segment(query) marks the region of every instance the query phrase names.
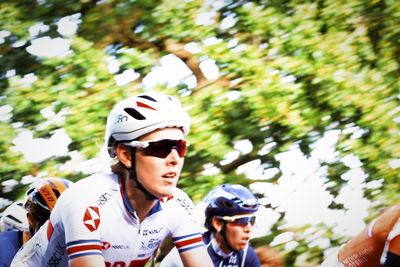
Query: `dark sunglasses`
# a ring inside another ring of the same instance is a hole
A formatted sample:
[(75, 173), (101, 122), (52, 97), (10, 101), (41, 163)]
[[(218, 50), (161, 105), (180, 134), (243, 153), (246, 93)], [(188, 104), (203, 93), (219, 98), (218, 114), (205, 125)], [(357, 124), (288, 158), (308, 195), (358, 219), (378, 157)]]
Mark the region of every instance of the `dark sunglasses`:
[(151, 156), (161, 158), (166, 158), (170, 154), (172, 149), (175, 149), (178, 153), (180, 157), (184, 157), (186, 153), (187, 148), (189, 144), (188, 144), (187, 140), (183, 139), (178, 140), (168, 139), (160, 139), (162, 140), (148, 141), (133, 141), (125, 145), (127, 145), (138, 148), (147, 156)]
[(231, 224), (237, 226), (246, 226), (250, 223), (252, 225), (254, 225), (256, 220), (256, 216), (252, 215), (237, 215), (235, 216), (214, 216), (217, 218), (226, 221)]

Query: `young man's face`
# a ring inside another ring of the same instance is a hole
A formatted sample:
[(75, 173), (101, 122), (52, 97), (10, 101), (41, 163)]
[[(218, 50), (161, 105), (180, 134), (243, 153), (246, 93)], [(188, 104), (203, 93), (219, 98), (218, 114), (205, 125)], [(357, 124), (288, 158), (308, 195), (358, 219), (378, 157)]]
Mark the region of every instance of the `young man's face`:
[[(217, 231), (217, 241), (219, 245), (226, 254), (231, 250), (225, 246), (223, 239), (223, 235), (225, 235), (226, 240), (232, 249), (236, 250), (240, 250), (245, 248), (248, 244), (250, 239), (250, 235), (255, 221), (255, 216), (252, 212), (248, 214), (242, 214), (237, 216), (243, 217), (239, 220), (230, 222), (225, 220), (214, 217), (212, 221), (214, 227)], [(234, 216), (230, 218), (234, 218)]]
[[(165, 158), (146, 155), (145, 150), (138, 148), (136, 151), (136, 172), (139, 182), (153, 195), (159, 198), (171, 195), (178, 182), (184, 161), (184, 157), (180, 157), (176, 149), (171, 149)], [(139, 139), (139, 141), (149, 141), (165, 139), (179, 140), (184, 138), (184, 134), (180, 128), (164, 128), (155, 131)]]
[(250, 234), (252, 230), (253, 226), (250, 223), (244, 226), (237, 225), (228, 222), (226, 225), (226, 236), (227, 240), (233, 249), (238, 250), (244, 249), (248, 244), (250, 239)]

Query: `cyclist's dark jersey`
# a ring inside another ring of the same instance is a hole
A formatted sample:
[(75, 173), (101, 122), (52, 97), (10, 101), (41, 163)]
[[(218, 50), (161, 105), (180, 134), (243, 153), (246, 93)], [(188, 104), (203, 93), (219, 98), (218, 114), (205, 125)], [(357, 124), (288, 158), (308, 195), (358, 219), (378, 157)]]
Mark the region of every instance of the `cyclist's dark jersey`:
[(10, 266), (11, 262), (15, 255), (22, 245), (22, 232), (17, 230), (11, 230), (0, 233), (0, 265), (1, 267), (6, 266)]

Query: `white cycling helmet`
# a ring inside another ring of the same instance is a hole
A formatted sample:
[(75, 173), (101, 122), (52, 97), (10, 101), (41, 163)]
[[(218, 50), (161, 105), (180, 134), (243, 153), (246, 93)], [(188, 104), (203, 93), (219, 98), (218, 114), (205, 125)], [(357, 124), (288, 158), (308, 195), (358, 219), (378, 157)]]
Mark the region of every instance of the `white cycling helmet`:
[(153, 131), (157, 129), (171, 127), (181, 127), (185, 135), (189, 132), (190, 126), (190, 118), (188, 114), (183, 108), (179, 100), (175, 97), (156, 92), (146, 92), (135, 96), (130, 97), (116, 104), (110, 113), (107, 119), (107, 124), (106, 128), (105, 141), (109, 155), (113, 158), (115, 157), (115, 144), (123, 142), (128, 142)]
[(28, 231), (30, 231), (29, 230), (26, 212), (25, 208), (22, 206), (24, 205), (22, 201), (17, 201), (13, 203), (10, 206), (5, 209), (0, 220), (0, 227), (2, 232), (6, 231), (16, 229), (14, 230)]

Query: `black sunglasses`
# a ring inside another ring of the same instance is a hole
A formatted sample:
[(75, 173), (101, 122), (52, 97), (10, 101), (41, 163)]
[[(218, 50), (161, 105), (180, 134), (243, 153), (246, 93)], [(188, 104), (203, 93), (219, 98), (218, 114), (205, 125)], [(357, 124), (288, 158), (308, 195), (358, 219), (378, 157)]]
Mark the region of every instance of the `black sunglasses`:
[(184, 157), (186, 153), (187, 148), (189, 144), (188, 144), (187, 140), (183, 139), (176, 140), (170, 139), (160, 139), (162, 140), (148, 141), (133, 141), (125, 145), (127, 145), (141, 149), (145, 155), (150, 156), (161, 158), (166, 158), (170, 154), (172, 149), (175, 149), (178, 153), (180, 157)]

